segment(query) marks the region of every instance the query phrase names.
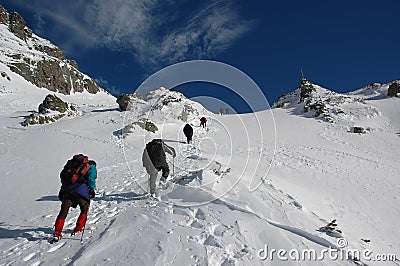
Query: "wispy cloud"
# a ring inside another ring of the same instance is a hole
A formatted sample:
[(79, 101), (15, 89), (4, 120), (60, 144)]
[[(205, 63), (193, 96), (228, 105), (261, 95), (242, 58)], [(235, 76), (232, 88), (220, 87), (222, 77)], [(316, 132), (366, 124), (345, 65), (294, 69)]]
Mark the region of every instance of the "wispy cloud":
[(100, 77), (93, 80), (99, 85), (99, 86), (105, 89), (110, 93), (115, 96), (119, 96), (123, 94), (124, 93), (115, 86), (114, 85), (110, 85), (108, 81), (105, 79)]
[(114, 49), (130, 49), (135, 52), (136, 58), (143, 66), (154, 67), (164, 64), (169, 64), (189, 59), (212, 58), (232, 45), (234, 41), (242, 36), (251, 29), (253, 22), (242, 18), (231, 2), (219, 1), (207, 1), (201, 5), (197, 4), (191, 12), (178, 12), (180, 5), (188, 4), (188, 1), (172, 1), (142, 0), (138, 1), (119, 0), (115, 1), (103, 1), (92, 4), (88, 9), (88, 17), (94, 27), (97, 43)]
[(235, 41), (241, 37), (253, 27), (253, 21), (242, 17), (232, 1), (228, 0), (215, 1), (209, 0), (199, 3), (189, 0), (134, 0), (92, 1), (76, 0), (66, 5), (64, 1), (60, 1), (49, 3), (43, 0), (36, 0), (31, 9), (35, 9), (38, 29), (44, 28), (44, 17), (50, 18), (63, 28), (62, 34), (65, 34), (65, 41), (61, 46), (73, 49), (79, 47), (104, 47), (114, 50), (131, 51), (139, 63), (146, 69), (155, 69), (165, 65), (192, 59), (209, 59), (214, 57), (231, 46)]

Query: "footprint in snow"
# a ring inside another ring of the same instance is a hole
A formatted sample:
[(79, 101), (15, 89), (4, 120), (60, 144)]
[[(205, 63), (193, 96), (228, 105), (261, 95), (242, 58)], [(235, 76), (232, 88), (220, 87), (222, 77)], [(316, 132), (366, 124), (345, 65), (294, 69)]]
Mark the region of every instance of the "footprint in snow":
[(297, 201), (292, 201), (291, 203), (290, 201), (290, 205), (291, 205), (296, 208), (298, 209), (302, 209), (303, 208), (302, 204), (301, 204)]
[(63, 246), (64, 246), (66, 242), (61, 242), (61, 243), (54, 246), (50, 248), (50, 249), (46, 252), (51, 253), (57, 250)]
[(100, 217), (96, 217), (98, 218), (92, 219), (89, 221), (88, 220), (88, 224), (96, 224), (100, 219)]
[(110, 212), (107, 216), (107, 218), (111, 218), (115, 216), (120, 212), (116, 206), (115, 209), (114, 207), (111, 211), (110, 209)]
[(23, 259), (24, 262), (26, 262), (30, 260), (34, 257), (36, 253), (34, 252), (30, 254)]

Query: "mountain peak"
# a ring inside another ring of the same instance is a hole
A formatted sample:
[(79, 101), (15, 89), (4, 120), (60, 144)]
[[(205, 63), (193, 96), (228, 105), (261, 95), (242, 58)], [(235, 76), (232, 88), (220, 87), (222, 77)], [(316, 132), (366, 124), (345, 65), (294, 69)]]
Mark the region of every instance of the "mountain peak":
[(346, 124), (351, 124), (353, 119), (355, 116), (359, 117), (363, 116), (368, 117), (373, 117), (379, 115), (379, 112), (373, 107), (368, 106), (365, 102), (366, 98), (358, 94), (344, 94), (335, 92), (315, 84), (304, 78), (302, 78), (300, 82), (300, 86), (294, 91), (290, 93), (282, 95), (273, 106), (273, 108), (280, 108), (293, 109), (294, 114), (310, 117), (317, 117), (329, 122), (336, 122), (341, 121)]
[(40, 88), (45, 88), (51, 91), (61, 93), (67, 95), (77, 92), (82, 92), (87, 91), (93, 94), (102, 91), (97, 84), (89, 77), (79, 71), (77, 63), (73, 60), (66, 59), (64, 52), (58, 47), (49, 41), (34, 34), (31, 29), (27, 27), (25, 21), (21, 15), (16, 12), (8, 13), (8, 11), (0, 5), (0, 35), (1, 39), (0, 56), (0, 61), (9, 67), (10, 70), (21, 76), (28, 81)]

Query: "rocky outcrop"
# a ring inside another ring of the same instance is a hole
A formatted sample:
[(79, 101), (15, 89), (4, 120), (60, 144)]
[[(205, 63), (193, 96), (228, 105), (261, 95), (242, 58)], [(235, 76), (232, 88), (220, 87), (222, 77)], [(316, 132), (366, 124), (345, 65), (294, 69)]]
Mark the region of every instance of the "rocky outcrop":
[(64, 113), (66, 112), (68, 108), (68, 104), (56, 96), (54, 95), (48, 94), (50, 95), (47, 95), (43, 102), (40, 104), (38, 109), (40, 114), (46, 114), (50, 112), (48, 111), (54, 111), (62, 113)]
[(82, 92), (86, 90), (90, 93), (96, 94), (100, 89), (94, 81), (86, 77), (76, 69), (66, 64), (60, 64), (60, 61), (52, 59), (48, 60), (44, 60), (37, 62), (32, 62), (28, 59), (24, 59), (23, 62), (13, 63), (9, 66), (12, 71), (22, 76), (23, 78), (39, 87), (46, 88), (52, 91), (68, 95), (72, 92)]
[(354, 133), (365, 134), (366, 132), (366, 130), (362, 127), (356, 126), (352, 128), (352, 132)]
[[(60, 48), (56, 47), (51, 47), (38, 44), (40, 45), (34, 45), (34, 48), (39, 51), (44, 53), (52, 57), (53, 57), (57, 58), (61, 60), (65, 60), (66, 59), (64, 53)], [(76, 68), (78, 68), (76, 62), (74, 61), (76, 65), (76, 67), (74, 66)], [(72, 60), (68, 60), (69, 62)]]
[(388, 94), (387, 94), (389, 97), (393, 97), (397, 95), (398, 94), (400, 94), (400, 85), (399, 83), (395, 81), (396, 82), (391, 83), (389, 86), (388, 90)]
[(9, 16), (9, 23), (10, 31), (19, 38), (25, 41), (26, 41), (27, 37), (32, 37), (32, 30), (31, 30), (28, 28), (26, 28), (26, 24), (24, 19), (23, 19), (21, 15), (16, 12), (12, 12)]
[(315, 90), (311, 82), (306, 79), (307, 78), (302, 77), (301, 79), (300, 86), (300, 102), (304, 102), (307, 98), (311, 97), (312, 92), (316, 91)]
[(133, 125), (137, 125), (141, 127), (143, 129), (150, 132), (154, 133), (159, 130), (158, 129), (156, 125), (154, 123), (147, 119), (142, 119), (138, 121), (133, 123)]
[(3, 24), (8, 25), (9, 22), (8, 13), (6, 9), (0, 5), (0, 24)]
[[(4, 54), (2, 62), (6, 64), (10, 69), (38, 87), (45, 88), (54, 92), (59, 92), (63, 94), (70, 94), (76, 92), (82, 92), (85, 90), (93, 94), (97, 93), (101, 90), (93, 80), (79, 71), (77, 61), (66, 59), (64, 52), (58, 47), (48, 41), (37, 36), (27, 27), (23, 18), (16, 12), (9, 14), (4, 8), (0, 6), (0, 23), (8, 25), (8, 29), (17, 37), (10, 39), (9, 34), (1, 36), (0, 37), (7, 36), (10, 40), (5, 41), (6, 47), (0, 47), (0, 53)], [(19, 48), (14, 50), (14, 45)]]
[(151, 121), (145, 118), (142, 118), (135, 122), (131, 123), (127, 125), (123, 128), (114, 132), (114, 135), (117, 136), (125, 138), (130, 134), (137, 132), (139, 132), (136, 130), (145, 130), (149, 132), (154, 133), (158, 131), (158, 127)]
[(317, 117), (327, 122), (333, 122), (343, 121), (346, 123), (352, 123), (351, 120), (362, 116), (369, 117), (379, 116), (379, 113), (377, 109), (366, 105), (363, 97), (359, 95), (344, 94), (335, 92), (322, 87), (311, 82), (302, 77), (299, 88), (292, 92), (281, 96), (276, 103), (274, 103), (273, 108), (291, 108), (293, 113), (307, 117)]
[(79, 115), (74, 105), (65, 102), (55, 95), (48, 94), (45, 98), (43, 102), (39, 105), (38, 109), (38, 113), (34, 112), (30, 114), (22, 124), (24, 126), (34, 125), (39, 124), (45, 124), (55, 122), (62, 118), (66, 116), (72, 117)]
[(118, 103), (120, 111), (126, 111), (130, 109), (130, 104), (131, 98), (129, 94), (126, 94), (119, 96), (116, 101)]
[(135, 93), (133, 94), (124, 94), (118, 97), (116, 101), (118, 103), (120, 111), (127, 111), (131, 110), (131, 109), (134, 104), (136, 100), (141, 100), (142, 98), (141, 94), (139, 93)]

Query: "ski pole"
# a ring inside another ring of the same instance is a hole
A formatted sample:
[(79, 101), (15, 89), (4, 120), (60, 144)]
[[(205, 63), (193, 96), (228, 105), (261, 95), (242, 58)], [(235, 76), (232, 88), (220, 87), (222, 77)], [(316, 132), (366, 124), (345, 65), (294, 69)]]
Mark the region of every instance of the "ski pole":
[(173, 157), (173, 179), (175, 177), (174, 168), (174, 158), (176, 157)]
[(86, 220), (83, 228), (81, 237), (80, 241), (82, 244), (83, 240), (83, 237), (85, 229), (86, 224)]

